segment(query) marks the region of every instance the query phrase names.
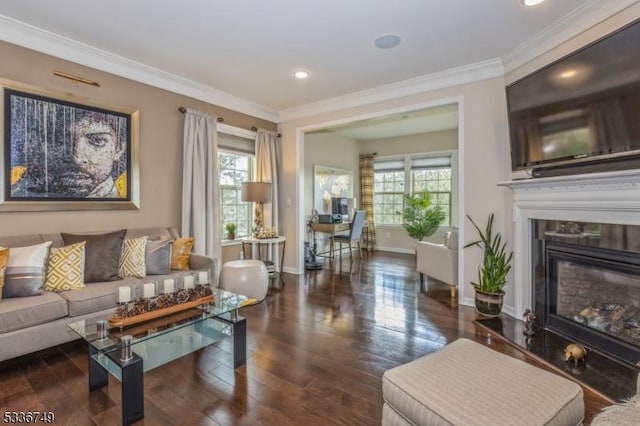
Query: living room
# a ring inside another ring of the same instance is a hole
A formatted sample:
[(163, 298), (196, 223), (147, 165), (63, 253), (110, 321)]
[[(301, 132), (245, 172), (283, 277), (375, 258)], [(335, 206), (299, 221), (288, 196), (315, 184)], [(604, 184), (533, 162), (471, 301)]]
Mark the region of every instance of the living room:
[[(106, 54), (71, 43), (77, 52), (68, 52), (67, 40), (59, 36), (56, 47), (47, 47), (50, 33), (44, 34), (20, 24), (20, 19), (3, 18), (0, 47), (0, 79), (41, 88), (55, 94), (70, 94), (79, 101), (96, 102), (102, 105), (127, 105), (139, 111), (139, 208), (114, 210), (0, 212), (0, 224), (4, 236), (66, 232), (82, 233), (154, 226), (181, 226), (183, 117), (178, 108), (185, 106), (223, 118), (223, 124), (243, 129), (259, 128), (279, 133), (279, 234), (287, 239), (283, 271), (285, 276), (284, 299), (271, 299), (249, 309), (249, 345), (257, 343), (253, 333), (271, 331), (272, 323), (288, 331), (289, 325), (277, 320), (285, 312), (295, 312), (305, 324), (318, 320), (316, 327), (323, 329), (332, 321), (311, 307), (295, 306), (291, 287), (314, 287), (305, 273), (305, 243), (310, 209), (308, 144), (320, 131), (360, 121), (405, 114), (452, 104), (458, 107), (456, 142), (458, 168), (457, 219), (460, 247), (476, 238), (466, 214), (481, 222), (492, 213), (496, 216), (495, 230), (501, 233), (516, 253), (520, 243), (514, 210), (514, 191), (498, 183), (512, 181), (508, 116), (505, 87), (523, 77), (629, 23), (640, 17), (640, 6), (633, 0), (614, 5), (593, 1), (576, 12), (545, 23), (544, 30), (499, 58), (463, 64), (418, 78), (286, 108), (269, 109), (191, 81), (181, 84), (161, 73), (153, 75), (142, 69), (136, 74), (136, 64), (112, 55), (109, 65), (99, 66)], [(195, 422), (213, 422), (223, 424), (260, 422), (258, 412), (273, 422), (300, 421), (306, 412), (294, 406), (296, 402), (305, 407), (305, 394), (291, 387), (290, 382), (312, 386), (304, 371), (297, 373), (286, 372), (286, 360), (299, 362), (300, 357), (313, 355), (275, 343), (272, 356), (256, 355), (252, 365), (260, 365), (259, 379), (243, 381), (221, 357), (230, 356), (228, 350), (203, 352), (194, 359), (182, 360), (169, 372), (177, 380), (180, 370), (193, 367), (187, 361), (197, 363), (199, 371), (212, 371), (224, 379), (225, 397), (244, 400), (240, 405), (218, 403), (222, 411), (215, 415), (189, 418)], [(416, 287), (418, 279), (407, 242), (375, 254), (366, 265), (366, 255), (354, 265), (385, 275), (405, 274), (398, 284)], [(474, 306), (474, 288), (467, 283), (475, 279), (482, 256), (478, 250), (458, 250), (458, 303), (464, 307)], [(526, 301), (518, 287), (523, 277), (517, 265), (505, 288), (504, 315), (520, 320)], [(331, 278), (319, 274), (321, 293), (311, 293), (310, 301), (330, 304), (337, 323), (345, 320), (339, 314), (356, 302), (328, 296)], [(90, 419), (95, 423), (113, 422), (119, 407), (110, 406), (120, 398), (116, 385), (100, 400), (84, 398), (86, 405), (106, 404), (108, 414)], [(161, 385), (159, 372), (149, 380), (160, 389), (146, 414), (149, 419), (162, 420), (159, 407), (170, 401), (170, 394)], [(303, 340), (300, 346), (336, 345), (336, 352), (345, 356), (350, 350), (339, 328), (329, 332), (336, 342), (319, 335), (317, 342)], [(273, 402), (276, 397), (258, 398), (252, 386), (281, 387), (295, 395), (295, 403)], [(459, 314), (418, 294), (415, 304), (451, 321), (457, 320)], [(435, 327), (428, 330), (442, 344), (456, 336), (472, 336), (474, 328), (468, 324), (456, 326), (438, 336)], [(413, 349), (390, 361), (368, 360), (377, 373), (420, 355)], [(98, 82), (100, 87), (70, 81), (52, 74), (58, 70)], [(335, 284), (344, 290), (348, 284), (344, 274), (353, 274), (344, 259)], [(85, 392), (86, 378), (73, 371), (72, 393)], [(382, 333), (379, 344), (390, 351), (402, 341), (396, 334), (386, 339)], [(84, 368), (86, 354), (71, 346), (68, 357)], [(223, 248), (221, 263), (238, 258), (237, 245)], [(16, 394), (7, 391), (13, 373), (5, 369), (0, 396)], [(339, 394), (346, 400), (358, 392), (357, 404), (365, 404), (366, 389)], [(379, 421), (380, 413), (352, 421), (364, 424)], [(209, 391), (201, 383), (182, 392)], [(288, 419), (282, 415), (283, 405), (297, 414)], [(429, 323), (429, 316), (420, 311), (418, 323)], [(269, 363), (277, 363), (276, 379), (267, 368)], [(315, 396), (337, 390), (320, 386)], [(381, 408), (374, 404), (360, 407), (366, 412)], [(177, 423), (180, 415), (177, 407), (170, 422)], [(337, 409), (342, 405), (335, 401), (324, 409)], [(392, 297), (388, 288), (377, 296)], [(403, 327), (387, 318), (392, 329)], [(366, 152), (365, 141), (355, 151)], [(322, 411), (322, 403), (317, 400), (316, 411)], [(35, 368), (31, 358), (23, 364)], [(348, 380), (370, 379), (356, 375)], [(268, 407), (267, 398), (278, 410)], [(405, 265), (396, 271), (393, 264)], [(330, 421), (321, 416), (314, 421)], [(40, 403), (41, 411), (50, 408)], [(376, 403), (383, 398), (376, 393)], [(337, 422), (352, 423), (344, 418)], [(186, 408), (193, 404), (182, 401)]]

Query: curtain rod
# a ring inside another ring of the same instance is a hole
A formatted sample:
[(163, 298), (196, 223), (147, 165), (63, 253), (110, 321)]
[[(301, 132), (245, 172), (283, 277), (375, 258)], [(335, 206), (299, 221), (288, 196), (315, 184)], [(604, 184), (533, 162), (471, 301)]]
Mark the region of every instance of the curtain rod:
[[(179, 111), (184, 114), (188, 110), (184, 107), (182, 106), (178, 108)], [(217, 117), (217, 122), (223, 123), (224, 121), (223, 117)]]
[[(186, 113), (187, 109), (185, 107), (181, 106), (177, 109), (182, 113)], [(217, 117), (217, 122), (223, 123), (224, 121), (225, 120), (221, 117)], [(254, 132), (258, 132), (258, 128), (254, 126), (249, 129)], [(281, 137), (281, 133), (277, 133), (277, 137)]]

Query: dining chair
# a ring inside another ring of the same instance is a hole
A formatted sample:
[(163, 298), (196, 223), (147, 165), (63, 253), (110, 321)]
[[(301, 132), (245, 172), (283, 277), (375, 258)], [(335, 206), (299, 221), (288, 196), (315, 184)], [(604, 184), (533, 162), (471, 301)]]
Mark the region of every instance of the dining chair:
[(333, 235), (331, 238), (331, 260), (334, 256), (335, 243), (339, 243), (339, 251), (342, 252), (342, 244), (348, 244), (349, 248), (350, 260), (352, 260), (352, 243), (357, 241), (360, 257), (362, 257), (362, 252), (360, 242), (363, 226), (365, 222), (366, 212), (364, 211), (355, 211), (352, 221), (350, 229), (348, 234), (340, 235)]

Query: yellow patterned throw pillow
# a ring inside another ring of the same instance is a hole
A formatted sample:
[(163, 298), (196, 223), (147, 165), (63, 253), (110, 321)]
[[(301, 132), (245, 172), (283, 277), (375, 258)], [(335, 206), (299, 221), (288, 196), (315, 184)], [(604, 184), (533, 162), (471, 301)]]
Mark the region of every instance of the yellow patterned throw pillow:
[(122, 277), (134, 277), (141, 278), (146, 276), (145, 252), (148, 236), (144, 236), (142, 237), (125, 239), (122, 246), (122, 252), (119, 265), (119, 275)]
[(4, 279), (6, 267), (7, 267), (10, 254), (10, 249), (8, 248), (0, 248), (0, 301), (2, 298), (2, 291), (4, 284)]
[(85, 248), (85, 242), (78, 243), (58, 248), (50, 248), (46, 280), (43, 290), (55, 292), (78, 289), (85, 287), (84, 280)]

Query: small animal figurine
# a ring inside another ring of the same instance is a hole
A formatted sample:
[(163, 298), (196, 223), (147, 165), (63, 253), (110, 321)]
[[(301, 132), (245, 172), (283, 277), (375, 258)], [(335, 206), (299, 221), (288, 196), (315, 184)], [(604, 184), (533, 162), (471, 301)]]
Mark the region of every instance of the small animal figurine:
[(584, 361), (587, 354), (587, 350), (582, 344), (573, 343), (568, 345), (564, 350), (565, 360), (567, 362), (572, 361), (576, 364), (581, 361)]
[(523, 314), (523, 318), (525, 319), (525, 328), (522, 332), (527, 336), (531, 336), (535, 334), (535, 329), (534, 331), (536, 317), (535, 313), (533, 313), (528, 307)]

